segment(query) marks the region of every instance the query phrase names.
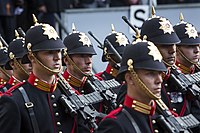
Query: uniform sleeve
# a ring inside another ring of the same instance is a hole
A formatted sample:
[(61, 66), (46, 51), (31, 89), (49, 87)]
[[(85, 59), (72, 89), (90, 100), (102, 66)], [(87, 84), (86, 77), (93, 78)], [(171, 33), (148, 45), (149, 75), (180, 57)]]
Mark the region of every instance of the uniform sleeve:
[(20, 133), (20, 124), (21, 118), (20, 120), (20, 115), (17, 104), (16, 103), (16, 102), (9, 97), (4, 95), (0, 99), (0, 132), (3, 133)]
[(119, 122), (116, 121), (116, 119), (108, 118), (105, 119), (100, 123), (98, 128), (96, 132), (94, 133), (124, 133), (125, 131), (124, 132)]

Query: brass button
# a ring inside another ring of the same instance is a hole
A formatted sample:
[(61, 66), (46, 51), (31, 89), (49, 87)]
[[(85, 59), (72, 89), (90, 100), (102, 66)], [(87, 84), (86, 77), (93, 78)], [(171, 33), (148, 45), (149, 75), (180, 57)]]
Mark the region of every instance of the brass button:
[(56, 126), (61, 126), (61, 123), (59, 122), (55, 123), (58, 125)]
[(51, 95), (51, 98), (54, 99), (55, 99), (55, 95)]
[(59, 113), (57, 112), (56, 111), (55, 116), (59, 116)]
[(57, 104), (55, 103), (53, 103), (53, 107), (57, 107)]

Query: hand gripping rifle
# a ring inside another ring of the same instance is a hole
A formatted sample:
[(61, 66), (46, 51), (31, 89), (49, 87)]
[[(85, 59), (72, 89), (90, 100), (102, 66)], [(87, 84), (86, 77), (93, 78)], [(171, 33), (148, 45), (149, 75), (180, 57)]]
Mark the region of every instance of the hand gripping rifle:
[(191, 114), (181, 117), (176, 117), (170, 112), (168, 108), (161, 99), (157, 100), (156, 101), (157, 105), (156, 108), (158, 113), (163, 115), (158, 115), (156, 119), (157, 122), (160, 126), (162, 128), (169, 133), (192, 133), (191, 129), (196, 127), (200, 125), (200, 122)]
[(88, 121), (89, 126), (95, 130), (98, 127), (96, 123), (96, 118), (101, 117), (102, 119), (105, 115), (96, 111), (92, 105), (93, 104), (97, 103), (103, 100), (102, 97), (99, 97), (100, 94), (98, 92), (94, 92), (86, 95), (77, 95), (70, 85), (67, 82), (61, 74), (60, 72), (58, 75), (59, 79), (58, 80), (58, 87), (61, 91), (63, 94), (61, 95), (59, 100), (65, 109), (65, 112), (70, 114), (72, 116), (76, 116), (74, 115), (80, 114), (87, 123)]
[(182, 73), (178, 70), (177, 69), (175, 66), (172, 66), (171, 68), (170, 79), (169, 77), (169, 82), (173, 83), (176, 87), (176, 89), (178, 89), (183, 93), (188, 93), (190, 94), (196, 98), (198, 98), (200, 94), (200, 72), (193, 74), (186, 74), (186, 75)]

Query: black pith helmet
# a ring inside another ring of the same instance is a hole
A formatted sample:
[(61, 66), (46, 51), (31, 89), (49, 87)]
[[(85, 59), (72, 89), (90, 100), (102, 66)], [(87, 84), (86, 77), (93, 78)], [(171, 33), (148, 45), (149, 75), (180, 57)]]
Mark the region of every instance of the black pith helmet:
[(162, 57), (159, 51), (155, 45), (152, 42), (148, 41), (139, 41), (137, 42), (133, 42), (133, 44), (129, 45), (125, 48), (124, 53), (122, 57), (121, 67), (120, 67), (117, 78), (124, 80), (124, 75), (127, 70), (128, 72), (129, 65), (128, 67), (128, 63), (130, 60), (132, 61), (133, 69), (142, 69), (160, 71), (165, 71), (167, 70), (163, 62), (162, 61)]
[(102, 57), (102, 61), (105, 62), (107, 61), (106, 57), (105, 52), (107, 52), (107, 54), (112, 55), (114, 54), (113, 50), (111, 50), (107, 42), (106, 41), (107, 38), (109, 41), (117, 51), (120, 55), (122, 55), (125, 47), (126, 47), (126, 45), (130, 44), (130, 43), (127, 37), (124, 33), (120, 32), (118, 32), (114, 31), (114, 27), (112, 24), (112, 33), (111, 33), (107, 36), (106, 37), (104, 41), (104, 48)]
[(1, 48), (0, 49), (0, 67), (6, 66), (5, 65), (9, 60), (7, 49), (8, 48), (3, 47)]
[[(25, 41), (25, 46), (28, 50), (29, 51), (33, 52), (33, 53), (38, 51), (61, 50), (65, 48), (65, 47), (62, 41), (59, 37), (57, 33), (53, 27), (48, 24), (35, 24), (35, 26), (33, 26), (26, 32)], [(30, 62), (26, 54), (23, 58), (22, 64), (23, 63)]]
[(177, 35), (174, 30), (172, 25), (169, 20), (163, 17), (157, 16), (155, 15), (155, 11), (153, 7), (152, 10), (152, 17), (146, 20), (143, 24), (141, 28), (141, 36), (147, 35), (145, 36), (149, 37), (146, 39), (152, 42), (157, 45), (157, 44), (162, 45), (169, 45), (176, 44), (180, 43), (180, 41)]
[(5, 67), (5, 69), (10, 70), (12, 70), (12, 67), (11, 67), (9, 62), (15, 58), (16, 59), (21, 59), (26, 53), (27, 52), (25, 46), (24, 48), (25, 43), (25, 39), (23, 37), (19, 37), (19, 36), (17, 32), (18, 31), (15, 31), (16, 39), (15, 39), (11, 42), (10, 43), (8, 49), (8, 55), (9, 59), (6, 64)]
[(200, 37), (199, 39), (198, 34), (194, 26), (195, 25), (190, 24), (192, 23), (184, 22), (183, 19), (184, 19), (182, 14), (181, 12), (180, 19), (180, 23), (176, 24), (174, 27), (174, 29), (176, 33), (181, 41), (178, 45), (196, 45), (200, 44)]
[(91, 42), (89, 38), (85, 33), (81, 32), (75, 30), (75, 26), (73, 25), (72, 29), (73, 31), (70, 35), (66, 36), (64, 40), (64, 45), (65, 45), (67, 49), (67, 53), (68, 55), (77, 54), (85, 54), (96, 55), (96, 53)]

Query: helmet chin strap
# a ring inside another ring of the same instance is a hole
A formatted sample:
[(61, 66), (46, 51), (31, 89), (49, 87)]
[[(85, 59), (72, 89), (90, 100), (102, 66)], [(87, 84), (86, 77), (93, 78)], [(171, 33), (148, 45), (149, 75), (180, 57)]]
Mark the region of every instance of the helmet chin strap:
[(182, 57), (190, 63), (195, 65), (198, 64), (188, 59), (178, 47), (177, 48), (178, 53), (179, 52)]
[(52, 74), (58, 74), (61, 70), (61, 66), (59, 70), (53, 70), (50, 68), (46, 66), (38, 59), (37, 59), (35, 55), (31, 52), (31, 56), (33, 56), (33, 57), (36, 61), (37, 63), (38, 61), (38, 65), (39, 64), (44, 68), (50, 72), (54, 73)]
[(66, 57), (70, 64), (72, 64), (75, 68), (76, 69), (84, 76), (88, 76), (92, 74), (87, 74), (82, 71), (74, 62), (69, 56), (69, 55), (65, 53), (64, 57), (65, 56)]
[(29, 74), (24, 68), (20, 62), (15, 58), (14, 57), (14, 61), (18, 67), (22, 72), (26, 74), (27, 78), (29, 75)]

